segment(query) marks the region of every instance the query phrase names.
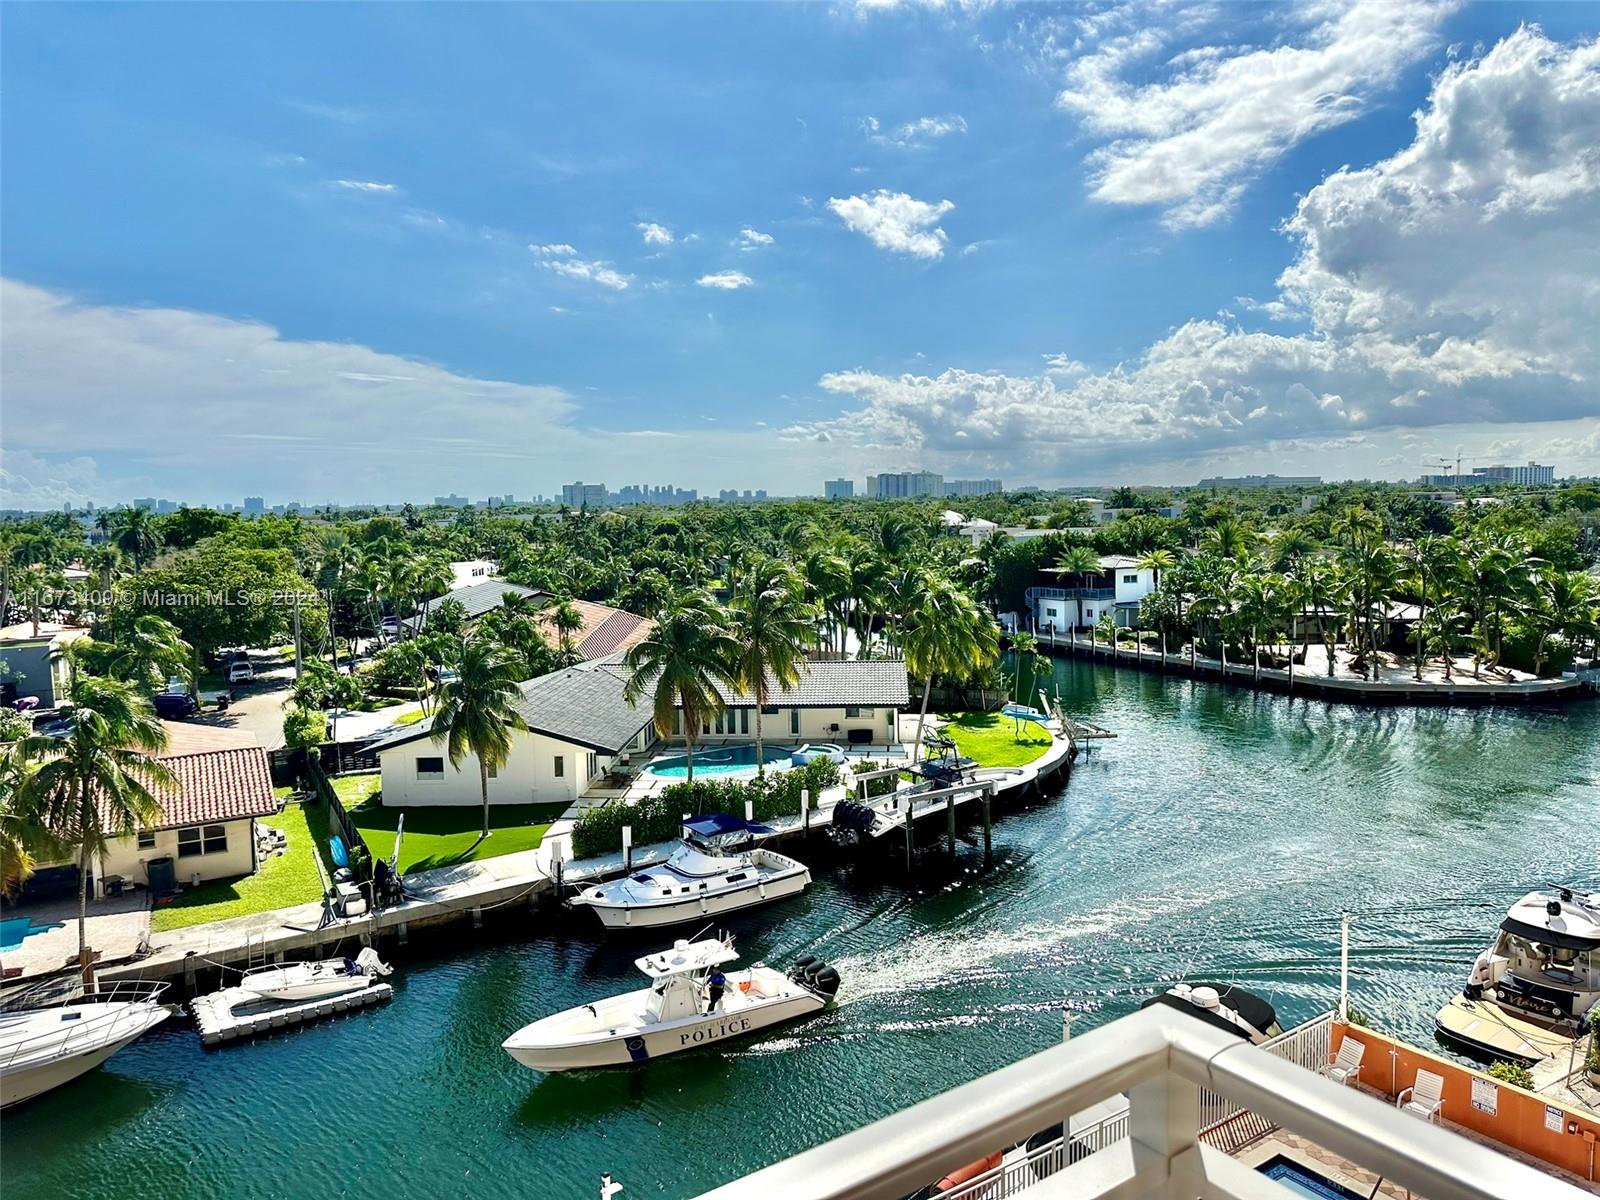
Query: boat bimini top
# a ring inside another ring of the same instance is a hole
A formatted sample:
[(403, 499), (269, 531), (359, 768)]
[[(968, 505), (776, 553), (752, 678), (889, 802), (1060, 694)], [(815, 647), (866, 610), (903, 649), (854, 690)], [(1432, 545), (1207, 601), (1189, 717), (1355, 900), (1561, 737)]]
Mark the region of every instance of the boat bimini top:
[(663, 979), (703, 970), (738, 959), (739, 955), (728, 942), (708, 939), (692, 943), (685, 939), (678, 939), (670, 950), (661, 951), (635, 960), (635, 966), (652, 979)]
[(757, 834), (770, 834), (774, 832), (772, 827), (756, 822), (749, 822), (737, 817), (721, 813), (712, 813), (683, 822), (682, 837), (684, 841), (705, 848), (721, 848), (741, 844)]
[(1500, 927), (1503, 931), (1526, 940), (1563, 950), (1580, 951), (1600, 950), (1600, 897), (1571, 887), (1552, 885), (1551, 894), (1533, 891), (1514, 904)]

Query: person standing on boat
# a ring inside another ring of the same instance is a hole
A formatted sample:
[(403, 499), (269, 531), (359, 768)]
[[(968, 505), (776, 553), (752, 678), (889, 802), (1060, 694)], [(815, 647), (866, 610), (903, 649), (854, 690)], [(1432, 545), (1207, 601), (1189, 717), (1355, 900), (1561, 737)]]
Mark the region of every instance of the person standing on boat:
[(719, 966), (714, 966), (708, 979), (709, 999), (707, 1014), (715, 1013), (721, 1001), (726, 985), (726, 978)]

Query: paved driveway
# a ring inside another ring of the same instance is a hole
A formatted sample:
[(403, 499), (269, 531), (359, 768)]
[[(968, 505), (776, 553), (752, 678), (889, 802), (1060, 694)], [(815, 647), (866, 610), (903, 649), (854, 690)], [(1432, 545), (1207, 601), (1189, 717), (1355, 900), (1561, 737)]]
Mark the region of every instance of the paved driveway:
[(254, 658), (257, 672), (254, 683), (235, 688), (236, 698), (225, 713), (209, 711), (193, 720), (199, 723), (247, 732), (255, 736), (261, 746), (269, 751), (284, 747), (282, 727), (284, 710), (289, 700), (294, 678), (294, 664), (280, 665), (277, 659), (257, 654)]

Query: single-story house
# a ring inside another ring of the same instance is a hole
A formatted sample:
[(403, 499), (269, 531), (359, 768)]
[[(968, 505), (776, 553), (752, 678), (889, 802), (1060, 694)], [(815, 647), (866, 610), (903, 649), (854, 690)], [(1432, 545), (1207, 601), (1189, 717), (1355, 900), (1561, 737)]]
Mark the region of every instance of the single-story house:
[(1119, 627), (1137, 626), (1139, 602), (1157, 587), (1156, 571), (1139, 566), (1139, 559), (1120, 555), (1101, 555), (1097, 573), (1068, 576), (1057, 568), (1046, 568), (1041, 574), (1052, 578), (1052, 582), (1029, 588), (1025, 594), (1037, 633), (1061, 632), (1094, 626), (1108, 611)]
[[(490, 804), (571, 803), (616, 763), (641, 760), (658, 743), (648, 696), (630, 706), (623, 695), (629, 673), (618, 654), (601, 661), (587, 662), (522, 683), (516, 708), (528, 728), (513, 730), (509, 758), (489, 779)], [(899, 661), (807, 662), (796, 685), (773, 689), (762, 717), (764, 739), (773, 744), (827, 741), (884, 744), (898, 741), (898, 716), (911, 703), (905, 665)], [(444, 739), (434, 737), (430, 718), (368, 745), (382, 769), (382, 802), (387, 806), (477, 805), (482, 803), (477, 759), (468, 754), (458, 768), (450, 763)], [(755, 736), (754, 701), (750, 696), (724, 689), (725, 710), (701, 735), (698, 743), (752, 742)], [(681, 720), (675, 720), (675, 733), (681, 737)]]
[[(519, 684), (521, 695), (516, 707), (527, 728), (513, 731), (508, 759), (489, 779), (490, 804), (571, 803), (620, 756), (641, 753), (656, 742), (649, 706), (631, 707), (622, 697), (629, 673), (614, 655), (602, 661), (584, 663)], [(367, 746), (379, 762), (382, 778), (382, 802), (387, 806), (477, 805), (482, 803), (477, 757), (468, 755), (458, 768), (450, 763), (444, 740), (433, 735), (431, 717)]]
[(9, 705), (22, 698), (36, 698), (41, 708), (52, 708), (64, 700), (71, 681), (71, 670), (66, 648), (73, 642), (89, 636), (88, 629), (51, 622), (27, 621), (0, 629), (0, 701)]
[[(165, 722), (170, 742), (158, 759), (176, 776), (177, 787), (156, 789), (162, 817), (135, 834), (113, 839), (91, 867), (91, 880), (95, 895), (103, 895), (108, 878), (149, 887), (154, 863), (158, 882), (165, 867), (179, 886), (252, 874), (259, 868), (256, 820), (282, 810), (273, 788), (267, 754), (252, 735), (194, 724)], [(77, 871), (75, 862), (43, 866), (26, 890), (36, 894), (52, 885), (65, 892), (68, 881), (76, 895)]]
[(449, 564), (452, 575), (451, 591), (467, 587), (494, 577), (499, 567), (493, 560), (475, 560), (453, 561)]
[[(572, 634), (575, 652), (585, 661), (597, 660), (628, 649), (646, 636), (653, 624), (649, 619), (606, 605), (584, 600), (572, 600), (571, 605), (583, 620), (583, 625)], [(463, 607), (468, 625), (502, 605), (507, 595), (522, 596), (537, 605), (552, 600), (549, 593), (491, 576), (459, 587), (429, 602), (429, 611), (442, 600), (454, 601)], [(546, 612), (537, 617), (545, 637), (553, 645), (559, 645), (560, 636)], [(426, 620), (421, 612), (401, 624), (410, 632), (418, 631)]]
[[(898, 741), (898, 715), (910, 706), (909, 683), (904, 661), (878, 658), (874, 660), (808, 661), (802, 665), (798, 680), (788, 688), (769, 683), (769, 703), (762, 711), (762, 733), (768, 742), (850, 742), (858, 744), (888, 744)], [(700, 734), (700, 742), (754, 741), (756, 700), (749, 694), (725, 688), (720, 689), (726, 709)], [(675, 715), (673, 735), (681, 737), (681, 717)]]

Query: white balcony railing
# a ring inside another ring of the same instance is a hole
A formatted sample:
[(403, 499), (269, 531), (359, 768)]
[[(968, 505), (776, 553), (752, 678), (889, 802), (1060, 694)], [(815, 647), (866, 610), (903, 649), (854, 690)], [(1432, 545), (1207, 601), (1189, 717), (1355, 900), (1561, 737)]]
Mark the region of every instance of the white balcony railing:
[(1333, 1084), (1311, 1069), (1162, 1004), (1136, 1013), (705, 1194), (700, 1200), (898, 1200), (960, 1166), (985, 1157), (1120, 1092), (1127, 1092), (1126, 1136), (1108, 1129), (1101, 1148), (1073, 1163), (1058, 1144), (1040, 1179), (1007, 1173), (1002, 1194), (1030, 1200), (1159, 1197), (1175, 1200), (1283, 1200), (1281, 1186), (1200, 1139), (1207, 1114), (1246, 1109), (1430, 1200), (1579, 1200), (1586, 1192), (1445, 1129), (1408, 1117), (1373, 1097)]

